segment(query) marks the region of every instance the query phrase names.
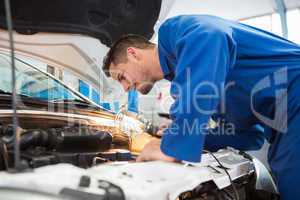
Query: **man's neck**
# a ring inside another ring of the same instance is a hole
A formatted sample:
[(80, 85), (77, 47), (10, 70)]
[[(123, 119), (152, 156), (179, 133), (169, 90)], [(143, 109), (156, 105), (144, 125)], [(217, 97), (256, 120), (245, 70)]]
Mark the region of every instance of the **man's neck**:
[(164, 79), (164, 75), (162, 69), (160, 65), (158, 50), (158, 48), (156, 45), (155, 48), (153, 50), (153, 55), (154, 53), (153, 58), (154, 56), (153, 63), (153, 76), (156, 82), (157, 81)]

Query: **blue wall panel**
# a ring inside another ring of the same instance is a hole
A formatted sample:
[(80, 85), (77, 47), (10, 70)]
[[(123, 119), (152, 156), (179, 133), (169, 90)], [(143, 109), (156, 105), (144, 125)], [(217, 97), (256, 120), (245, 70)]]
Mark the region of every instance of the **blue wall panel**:
[(90, 91), (89, 86), (88, 84), (81, 80), (79, 80), (79, 92), (85, 96), (89, 98)]
[(94, 89), (92, 89), (92, 101), (93, 101), (98, 104), (100, 104), (100, 94)]
[(136, 90), (130, 90), (128, 94), (128, 110), (132, 112), (136, 112), (137, 114), (138, 110), (138, 94)]

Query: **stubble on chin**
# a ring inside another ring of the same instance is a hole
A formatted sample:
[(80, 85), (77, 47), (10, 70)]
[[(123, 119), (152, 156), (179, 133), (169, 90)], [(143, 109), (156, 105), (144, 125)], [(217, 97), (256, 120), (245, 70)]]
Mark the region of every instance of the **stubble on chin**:
[(145, 83), (143, 84), (139, 87), (137, 89), (141, 94), (145, 95), (149, 93), (153, 87), (153, 83)]

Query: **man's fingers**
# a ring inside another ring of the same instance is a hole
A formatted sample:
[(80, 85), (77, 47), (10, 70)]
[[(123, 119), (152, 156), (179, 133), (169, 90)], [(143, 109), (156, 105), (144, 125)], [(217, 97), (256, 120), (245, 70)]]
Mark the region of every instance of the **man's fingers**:
[(159, 129), (164, 129), (168, 127), (168, 125), (169, 127), (172, 122), (172, 120), (165, 120), (160, 124)]
[(143, 160), (142, 161), (142, 156), (140, 155), (136, 158), (136, 162), (142, 162)]
[(164, 131), (164, 129), (161, 129), (157, 131), (156, 135), (161, 136), (163, 135)]
[(138, 156), (135, 161), (137, 162), (141, 162), (141, 160), (139, 156)]
[(146, 145), (141, 153), (137, 158), (136, 161), (138, 162), (142, 162), (154, 160), (160, 160), (171, 161), (170, 157), (167, 156), (162, 153), (160, 149), (160, 139), (153, 138), (147, 145)]
[(159, 126), (159, 130), (162, 130), (168, 127), (169, 126), (165, 124), (162, 124)]
[(144, 155), (143, 154), (142, 152), (136, 159), (136, 162), (145, 162), (146, 160)]

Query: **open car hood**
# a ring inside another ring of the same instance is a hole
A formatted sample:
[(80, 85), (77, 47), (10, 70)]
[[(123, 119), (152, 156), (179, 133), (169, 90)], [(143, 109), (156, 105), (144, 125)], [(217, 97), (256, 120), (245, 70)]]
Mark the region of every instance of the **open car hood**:
[[(159, 16), (162, 2), (162, 0), (140, 1), (142, 0), (115, 0), (111, 1), (103, 0), (91, 0), (87, 1), (75, 0), (54, 0), (50, 1), (30, 0), (25, 1), (21, 0), (11, 0), (12, 14), (13, 18), (14, 28), (17, 32), (25, 34), (34, 34), (38, 32), (69, 33), (75, 33), (87, 35), (97, 38), (104, 44), (109, 46), (122, 35), (128, 33), (139, 34), (144, 36), (149, 39), (151, 38), (154, 32), (153, 28)], [(0, 2), (0, 28), (6, 28), (4, 1)]]

